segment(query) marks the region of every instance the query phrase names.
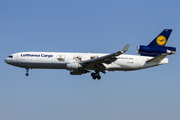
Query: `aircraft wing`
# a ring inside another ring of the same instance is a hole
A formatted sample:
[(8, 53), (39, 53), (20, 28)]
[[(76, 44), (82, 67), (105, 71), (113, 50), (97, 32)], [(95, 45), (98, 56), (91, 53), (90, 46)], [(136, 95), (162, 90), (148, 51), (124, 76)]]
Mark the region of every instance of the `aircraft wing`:
[(159, 55), (145, 62), (159, 62), (163, 60), (166, 56), (170, 54), (171, 53), (166, 53)]
[(100, 57), (93, 59), (83, 61), (80, 63), (87, 67), (91, 67), (89, 66), (93, 67), (92, 66), (94, 67), (96, 65), (100, 65), (101, 63), (101, 66), (103, 62), (104, 63), (109, 64), (113, 62), (117, 59), (116, 56), (118, 56), (122, 54), (127, 51), (130, 45), (131, 44), (129, 44), (125, 45), (125, 47), (120, 51), (118, 51), (114, 53), (110, 54)]

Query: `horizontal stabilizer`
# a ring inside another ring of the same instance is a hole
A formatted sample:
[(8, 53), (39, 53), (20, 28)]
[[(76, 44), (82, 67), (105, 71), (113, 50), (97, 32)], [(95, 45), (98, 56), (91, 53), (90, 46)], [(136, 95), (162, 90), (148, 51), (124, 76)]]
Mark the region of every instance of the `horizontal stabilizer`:
[(148, 62), (146, 63), (153, 62), (159, 62), (163, 60), (166, 56), (170, 54), (171, 53), (165, 53), (160, 55), (159, 55), (145, 62)]

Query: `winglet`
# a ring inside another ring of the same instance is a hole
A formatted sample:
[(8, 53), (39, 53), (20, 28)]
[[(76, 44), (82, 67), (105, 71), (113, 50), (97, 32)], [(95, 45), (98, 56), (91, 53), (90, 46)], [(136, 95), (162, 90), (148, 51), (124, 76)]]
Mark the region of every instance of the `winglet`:
[(126, 44), (122, 50), (120, 51), (123, 53), (127, 51), (128, 51), (128, 49), (130, 45), (131, 44)]

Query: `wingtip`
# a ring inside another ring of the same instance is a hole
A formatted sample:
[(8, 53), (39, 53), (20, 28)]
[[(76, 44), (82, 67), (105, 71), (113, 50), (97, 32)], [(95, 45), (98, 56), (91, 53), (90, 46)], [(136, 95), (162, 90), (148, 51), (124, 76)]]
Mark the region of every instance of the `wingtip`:
[(122, 50), (124, 52), (128, 51), (130, 44), (126, 44)]

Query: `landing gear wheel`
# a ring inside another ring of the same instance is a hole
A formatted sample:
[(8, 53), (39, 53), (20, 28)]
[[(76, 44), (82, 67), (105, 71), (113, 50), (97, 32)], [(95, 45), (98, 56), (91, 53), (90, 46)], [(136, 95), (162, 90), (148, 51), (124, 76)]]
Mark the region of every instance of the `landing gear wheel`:
[(96, 77), (95, 73), (91, 73), (92, 78), (93, 78), (95, 81)]
[(101, 76), (99, 75), (95, 77), (99, 80), (101, 79)]
[(29, 76), (29, 73), (24, 74), (27, 76)]
[(91, 73), (92, 78), (95, 80), (97, 78), (99, 81), (101, 79), (101, 75), (100, 77), (99, 73)]
[(29, 72), (28, 74), (29, 70), (29, 68), (25, 68), (26, 70), (26, 71), (25, 75), (28, 76), (29, 76)]

